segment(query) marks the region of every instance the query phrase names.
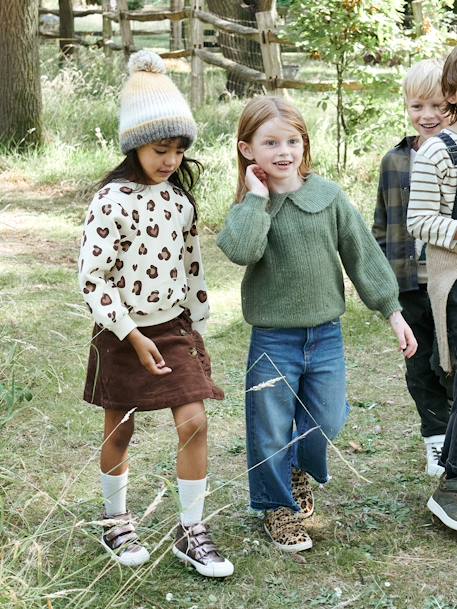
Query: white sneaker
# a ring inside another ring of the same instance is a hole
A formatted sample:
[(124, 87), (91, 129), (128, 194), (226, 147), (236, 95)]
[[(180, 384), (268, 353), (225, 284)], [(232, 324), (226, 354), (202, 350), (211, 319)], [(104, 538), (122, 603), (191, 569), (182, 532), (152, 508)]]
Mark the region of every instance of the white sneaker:
[(426, 446), (426, 457), (427, 461), (426, 472), (429, 476), (434, 476), (438, 477), (443, 474), (444, 470), (438, 463), (443, 447), (445, 436), (444, 434), (440, 435), (436, 435), (423, 438)]

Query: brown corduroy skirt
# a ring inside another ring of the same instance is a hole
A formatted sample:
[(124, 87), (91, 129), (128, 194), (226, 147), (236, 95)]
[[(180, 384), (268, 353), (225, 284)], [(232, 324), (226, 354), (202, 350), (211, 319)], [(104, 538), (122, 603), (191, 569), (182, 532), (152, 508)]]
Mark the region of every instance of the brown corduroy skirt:
[(184, 313), (175, 319), (158, 325), (138, 328), (141, 333), (154, 341), (167, 366), (173, 371), (165, 376), (152, 376), (141, 364), (136, 353), (127, 338), (121, 341), (110, 331), (101, 331), (100, 327), (95, 324), (90, 351), (84, 396), (85, 401), (107, 409), (126, 410), (136, 407), (138, 411), (145, 411), (176, 407), (209, 398), (219, 400), (224, 398), (224, 392), (214, 384), (211, 378), (211, 363), (200, 334), (192, 330), (190, 318)]

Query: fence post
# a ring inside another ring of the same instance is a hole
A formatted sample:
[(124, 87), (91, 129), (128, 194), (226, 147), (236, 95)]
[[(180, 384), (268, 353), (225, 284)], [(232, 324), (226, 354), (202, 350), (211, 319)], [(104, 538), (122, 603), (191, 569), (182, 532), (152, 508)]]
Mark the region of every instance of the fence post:
[[(171, 32), (170, 41), (170, 51), (179, 50), (184, 49), (183, 34), (183, 21), (176, 21), (172, 20), (174, 21), (170, 21)], [(185, 0), (170, 0), (170, 11), (179, 11), (184, 9), (185, 4)]]
[(197, 55), (195, 51), (203, 48), (203, 25), (201, 21), (194, 16), (194, 12), (202, 9), (203, 0), (191, 0), (192, 13), (190, 27), (190, 38), (191, 48), (193, 52), (191, 60), (191, 105), (194, 110), (203, 104), (204, 100), (204, 65), (202, 61)]
[(120, 31), (125, 60), (128, 61), (129, 56), (131, 51), (134, 47), (133, 42), (133, 37), (130, 25), (130, 21), (123, 16), (124, 12), (128, 12), (128, 0), (117, 0), (117, 5)]
[[(110, 57), (112, 54), (112, 49), (106, 46), (106, 42), (112, 40), (112, 23), (110, 19), (103, 14), (102, 20), (103, 26), (102, 34), (103, 46), (104, 52), (106, 57)], [(111, 11), (111, 0), (103, 0), (102, 5), (103, 13)]]
[(413, 20), (416, 36), (419, 36), (423, 34), (423, 18), (424, 20), (423, 11), (423, 4), (422, 0), (413, 0), (411, 4), (413, 16)]
[(59, 0), (58, 7), (59, 5), (59, 34), (60, 38), (59, 42), (60, 52), (59, 63), (62, 65), (65, 59), (69, 59), (75, 54), (74, 27), (74, 22), (73, 9), (71, 0)]
[(275, 95), (284, 95), (284, 89), (278, 88), (277, 84), (277, 80), (283, 78), (280, 50), (280, 44), (270, 42), (269, 35), (270, 32), (276, 32), (278, 20), (276, 10), (276, 0), (258, 0), (256, 4), (256, 19), (259, 32), (260, 44), (264, 70), (267, 81), (267, 88)]

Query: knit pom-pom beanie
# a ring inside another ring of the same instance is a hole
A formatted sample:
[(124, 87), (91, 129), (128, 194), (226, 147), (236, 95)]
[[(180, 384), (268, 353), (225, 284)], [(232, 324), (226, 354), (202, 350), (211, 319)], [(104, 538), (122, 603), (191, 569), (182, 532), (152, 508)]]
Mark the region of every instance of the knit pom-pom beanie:
[(197, 128), (190, 109), (182, 94), (166, 74), (166, 65), (160, 56), (150, 50), (141, 50), (131, 55), (128, 64), (129, 75), (121, 93), (119, 134), (121, 149), (124, 154), (131, 150), (152, 142), (179, 137), (187, 139), (190, 146), (195, 139), (197, 134)]

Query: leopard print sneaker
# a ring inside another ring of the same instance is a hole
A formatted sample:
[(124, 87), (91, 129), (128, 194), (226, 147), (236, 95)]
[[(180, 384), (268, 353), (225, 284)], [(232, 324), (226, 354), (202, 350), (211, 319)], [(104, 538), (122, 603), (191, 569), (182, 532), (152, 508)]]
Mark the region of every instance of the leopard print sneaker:
[(310, 476), (305, 472), (297, 468), (292, 468), (292, 496), (299, 506), (304, 519), (310, 517), (314, 512), (314, 498), (310, 482)]
[(274, 545), (279, 549), (286, 552), (298, 552), (310, 549), (312, 546), (312, 541), (307, 532), (304, 525), (304, 517), (302, 512), (296, 512), (286, 507), (281, 507), (275, 510), (270, 510), (266, 512), (264, 522), (264, 528), (272, 540)]

